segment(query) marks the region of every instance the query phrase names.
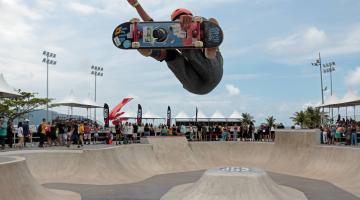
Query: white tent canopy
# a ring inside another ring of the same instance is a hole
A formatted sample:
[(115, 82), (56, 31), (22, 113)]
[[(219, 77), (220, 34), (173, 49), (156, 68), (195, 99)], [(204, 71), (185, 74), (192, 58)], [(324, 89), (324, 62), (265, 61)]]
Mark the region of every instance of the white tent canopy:
[(103, 106), (99, 105), (93, 100), (89, 98), (87, 98), (81, 102), (85, 105), (88, 105), (88, 108), (103, 108)]
[(73, 90), (71, 90), (69, 95), (63, 99), (52, 104), (51, 103), (51, 107), (64, 106), (72, 107), (85, 108), (102, 108), (102, 106), (96, 104), (96, 103), (89, 99), (86, 99), (82, 101), (75, 97), (74, 94)]
[(233, 112), (229, 117), (231, 119), (241, 119), (242, 118), (241, 114), (237, 111), (236, 110), (234, 111)]
[(214, 121), (221, 120), (225, 119), (225, 116), (219, 111), (215, 111), (211, 117), (211, 121)]
[(359, 97), (351, 90), (349, 90), (345, 96), (341, 99), (338, 99), (335, 95), (326, 100), (325, 103), (316, 107), (323, 108), (336, 108), (345, 107), (356, 106), (360, 105), (360, 97)]
[(180, 119), (180, 118), (187, 119), (190, 117), (183, 111), (182, 111), (178, 113), (175, 118)]
[(6, 81), (2, 73), (0, 75), (0, 98), (13, 98), (21, 96), (20, 94), (15, 91), (15, 89), (10, 86)]
[[(208, 117), (200, 110), (198, 110), (198, 117), (197, 115), (198, 121), (207, 121), (208, 119)], [(194, 119), (196, 118), (196, 115), (195, 115), (191, 118)]]
[(121, 118), (136, 118), (137, 117), (137, 113), (131, 110), (127, 110), (129, 111), (124, 111), (124, 114), (119, 117)]
[(214, 112), (214, 113), (211, 117), (211, 118), (216, 119), (222, 119), (226, 117), (219, 111), (218, 111)]
[(152, 113), (153, 112), (148, 111), (144, 114), (143, 114), (142, 118), (145, 119), (163, 119), (161, 117), (157, 115)]

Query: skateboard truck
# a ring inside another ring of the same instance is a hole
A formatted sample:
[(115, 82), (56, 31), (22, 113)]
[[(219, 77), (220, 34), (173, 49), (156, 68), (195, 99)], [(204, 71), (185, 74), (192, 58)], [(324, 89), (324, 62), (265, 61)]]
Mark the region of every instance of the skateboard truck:
[(197, 29), (192, 32), (192, 36), (198, 40), (194, 43), (194, 45), (197, 49), (198, 48), (202, 48), (204, 46), (202, 41), (201, 40), (201, 23), (203, 22), (203, 18), (198, 16), (195, 16), (193, 19), (193, 21), (197, 23), (196, 28)]
[(139, 40), (139, 36), (141, 35), (140, 31), (138, 29), (138, 23), (141, 21), (137, 18), (134, 18), (129, 21), (133, 24), (133, 32), (132, 36), (133, 36), (132, 48), (139, 48), (140, 46)]

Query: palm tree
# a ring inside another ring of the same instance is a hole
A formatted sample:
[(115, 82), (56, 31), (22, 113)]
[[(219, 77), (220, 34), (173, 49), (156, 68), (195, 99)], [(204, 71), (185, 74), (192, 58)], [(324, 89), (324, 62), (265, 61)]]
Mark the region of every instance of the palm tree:
[(293, 117), (290, 117), (294, 123), (299, 124), (303, 129), (304, 125), (304, 124), (306, 120), (306, 116), (304, 111), (299, 111), (301, 112), (295, 112)]
[(249, 125), (255, 123), (255, 121), (253, 117), (254, 116), (252, 116), (248, 113), (242, 113), (242, 122)]
[(298, 123), (303, 128), (316, 128), (320, 127), (321, 121), (321, 116), (320, 109), (318, 108), (309, 107), (304, 110), (305, 111), (295, 112), (293, 117), (291, 117), (294, 123)]
[(321, 120), (321, 115), (320, 110), (319, 108), (307, 107), (305, 111), (305, 117), (306, 115), (305, 123), (308, 128), (316, 128), (320, 126)]
[(270, 117), (266, 118), (267, 125), (270, 127), (272, 127), (275, 123), (276, 119), (272, 116), (268, 116)]

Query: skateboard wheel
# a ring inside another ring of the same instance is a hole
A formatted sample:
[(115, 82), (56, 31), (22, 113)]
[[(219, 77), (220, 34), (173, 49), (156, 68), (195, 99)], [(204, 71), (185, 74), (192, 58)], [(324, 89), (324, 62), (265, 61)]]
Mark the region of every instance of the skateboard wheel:
[(201, 41), (196, 41), (194, 44), (195, 47), (198, 48), (202, 48), (203, 46), (203, 42)]
[(138, 42), (132, 42), (132, 48), (139, 48), (140, 47), (140, 43)]
[(193, 19), (194, 22), (197, 22), (202, 23), (203, 22), (203, 18), (198, 16), (195, 16)]
[(138, 18), (133, 18), (129, 21), (132, 23), (139, 23), (140, 21), (140, 19)]

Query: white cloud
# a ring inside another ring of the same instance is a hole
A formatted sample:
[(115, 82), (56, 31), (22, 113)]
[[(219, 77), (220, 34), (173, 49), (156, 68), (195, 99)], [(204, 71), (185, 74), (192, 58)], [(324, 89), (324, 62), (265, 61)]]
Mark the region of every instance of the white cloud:
[(285, 37), (271, 39), (267, 45), (267, 49), (269, 53), (277, 55), (290, 55), (288, 54), (295, 55), (301, 55), (306, 54), (310, 52), (314, 52), (317, 49), (327, 41), (327, 36), (325, 32), (315, 27), (308, 27), (290, 35)]
[(360, 67), (358, 67), (354, 70), (349, 72), (347, 76), (344, 77), (346, 77), (345, 80), (346, 85), (351, 86), (360, 86)]
[(227, 86), (226, 84), (226, 89), (229, 95), (232, 96), (236, 96), (240, 94), (240, 89), (237, 87), (233, 85), (229, 84)]
[(81, 3), (76, 2), (72, 2), (67, 5), (68, 9), (72, 10), (80, 14), (87, 15), (92, 14), (96, 12), (96, 9), (93, 7), (89, 5)]
[(356, 53), (360, 52), (360, 25), (356, 25), (349, 28), (343, 28), (340, 33), (335, 31), (328, 33), (316, 27), (308, 27), (299, 29), (298, 31), (287, 36), (273, 38), (269, 40), (265, 46), (266, 52), (274, 58), (275, 60), (288, 63), (302, 63), (306, 60), (312, 59), (317, 52), (321, 51), (323, 55), (332, 56), (339, 55)]
[(354, 26), (347, 30), (345, 29), (343, 34), (337, 38), (333, 38), (334, 44), (332, 45), (328, 48), (324, 50), (324, 54), (325, 53), (332, 55), (337, 55), (355, 53), (359, 53), (360, 51), (360, 25), (356, 25), (358, 26)]

